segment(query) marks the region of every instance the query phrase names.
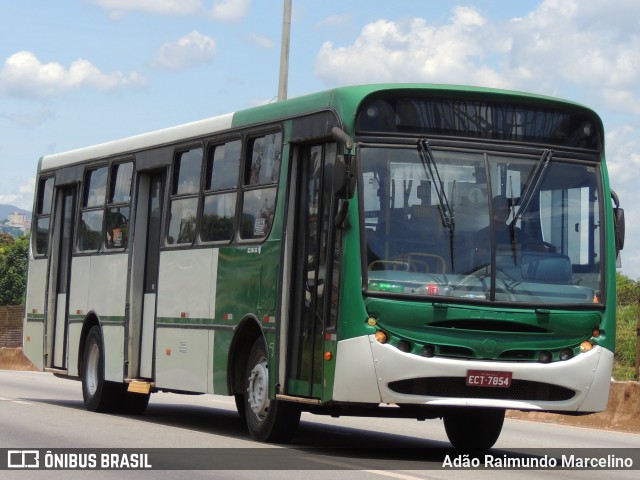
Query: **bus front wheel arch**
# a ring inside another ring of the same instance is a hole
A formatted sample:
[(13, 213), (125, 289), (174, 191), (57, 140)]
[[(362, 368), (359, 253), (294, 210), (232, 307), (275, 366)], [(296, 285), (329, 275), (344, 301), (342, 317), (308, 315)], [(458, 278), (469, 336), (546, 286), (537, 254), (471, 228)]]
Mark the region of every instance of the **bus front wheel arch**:
[(244, 377), (245, 420), (251, 436), (258, 441), (271, 442), (287, 442), (292, 438), (296, 431), (300, 420), (301, 410), (297, 404), (275, 400), (269, 398), (269, 374), (267, 350), (263, 338), (257, 338), (254, 343), (249, 354)]
[(235, 401), (238, 412), (241, 417), (245, 419), (245, 387), (244, 376), (249, 355), (254, 342), (258, 339), (264, 340), (264, 335), (258, 321), (252, 316), (248, 316), (239, 323), (229, 349), (228, 360), (228, 390), (230, 394), (234, 396)]

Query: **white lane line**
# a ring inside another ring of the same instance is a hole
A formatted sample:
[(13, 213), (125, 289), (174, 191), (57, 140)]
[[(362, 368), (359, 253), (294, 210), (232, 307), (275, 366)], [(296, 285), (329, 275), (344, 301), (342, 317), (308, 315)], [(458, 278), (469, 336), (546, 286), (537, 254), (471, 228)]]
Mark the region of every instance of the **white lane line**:
[(18, 400), (13, 399), (4, 397), (0, 397), (0, 401), (4, 401), (21, 404), (26, 405), (33, 405), (33, 403), (31, 402), (26, 401)]
[(403, 480), (424, 480), (424, 477), (419, 477), (401, 473), (379, 470), (370, 470), (363, 466), (359, 465), (323, 459), (312, 457), (307, 457), (308, 460), (315, 462), (353, 470), (358, 470), (367, 473), (388, 477)]

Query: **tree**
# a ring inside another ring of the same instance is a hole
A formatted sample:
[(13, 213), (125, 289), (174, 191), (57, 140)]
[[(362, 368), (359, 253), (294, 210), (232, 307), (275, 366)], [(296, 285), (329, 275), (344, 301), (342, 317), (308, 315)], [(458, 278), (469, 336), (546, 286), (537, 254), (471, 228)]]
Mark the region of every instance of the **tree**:
[[(0, 243), (0, 306), (9, 305), (19, 305), (24, 303), (25, 297), (28, 263), (28, 251), (29, 239), (25, 236), (15, 241), (4, 244)], [(5, 239), (0, 237), (0, 242)]]

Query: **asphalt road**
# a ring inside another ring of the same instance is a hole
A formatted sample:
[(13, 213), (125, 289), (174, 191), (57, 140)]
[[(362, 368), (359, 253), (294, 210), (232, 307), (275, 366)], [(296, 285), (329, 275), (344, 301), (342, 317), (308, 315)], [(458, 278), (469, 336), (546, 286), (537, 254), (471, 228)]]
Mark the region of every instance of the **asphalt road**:
[[(211, 395), (189, 396), (161, 393), (152, 395), (146, 414), (137, 417), (91, 413), (84, 410), (80, 382), (60, 379), (45, 373), (0, 370), (0, 449), (24, 450), (31, 449), (90, 454), (95, 451), (97, 455), (110, 449), (121, 449), (138, 454), (153, 449), (174, 449), (170, 450), (151, 450), (150, 463), (171, 464), (175, 470), (133, 471), (77, 471), (73, 469), (49, 471), (0, 470), (0, 479), (108, 479), (141, 478), (168, 479), (232, 478), (237, 479), (370, 479), (478, 479), (601, 478), (638, 479), (640, 470), (560, 469), (517, 470), (496, 468), (498, 462), (512, 459), (543, 458), (548, 452), (552, 458), (578, 453), (589, 458), (612, 455), (625, 459), (631, 453), (636, 468), (640, 468), (640, 435), (537, 423), (518, 420), (506, 420), (502, 434), (495, 448), (476, 457), (483, 467), (488, 455), (493, 462), (493, 468), (475, 469), (442, 469), (443, 462), (465, 461), (464, 453), (451, 450), (441, 420), (418, 421), (405, 419), (333, 418), (304, 414), (299, 430), (291, 444), (282, 446), (265, 445), (252, 440), (238, 415), (232, 398)], [(194, 462), (203, 462), (207, 469), (187, 470)]]

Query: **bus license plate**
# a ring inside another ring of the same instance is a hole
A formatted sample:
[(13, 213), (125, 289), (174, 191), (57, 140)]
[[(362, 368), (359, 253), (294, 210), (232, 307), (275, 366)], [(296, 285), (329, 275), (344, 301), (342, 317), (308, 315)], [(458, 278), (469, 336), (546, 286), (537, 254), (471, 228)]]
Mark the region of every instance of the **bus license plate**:
[(471, 370), (467, 372), (466, 381), (466, 385), (472, 387), (486, 387), (509, 388), (512, 382), (512, 372), (485, 371), (475, 370)]

